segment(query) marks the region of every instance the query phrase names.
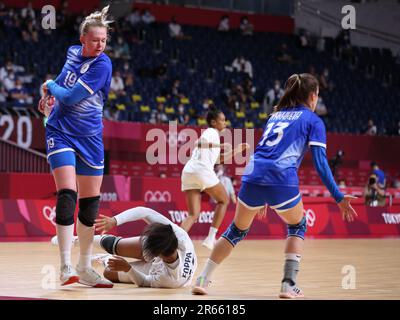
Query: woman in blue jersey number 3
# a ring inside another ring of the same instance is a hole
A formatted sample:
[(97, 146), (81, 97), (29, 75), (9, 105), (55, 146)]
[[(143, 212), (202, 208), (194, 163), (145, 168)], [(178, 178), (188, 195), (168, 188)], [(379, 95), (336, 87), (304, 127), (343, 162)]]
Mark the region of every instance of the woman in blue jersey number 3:
[(314, 112), (318, 100), (319, 88), (317, 79), (309, 74), (294, 74), (286, 82), (284, 94), (267, 122), (263, 135), (256, 148), (255, 152), (245, 169), (239, 194), (234, 220), (217, 242), (203, 270), (192, 289), (192, 294), (207, 294), (207, 288), (211, 281), (212, 275), (218, 265), (229, 256), (236, 244), (246, 236), (256, 214), (267, 204), (275, 210), (287, 225), (284, 272), (279, 297), (284, 298), (294, 298), (305, 297), (302, 291), (296, 284), (296, 277), (298, 272), (306, 229), (306, 219), (304, 215), (297, 173), (298, 168), (306, 151), (310, 148), (312, 153), (314, 165), (324, 183), (337, 203), (344, 219), (351, 222), (357, 214), (351, 206), (350, 201), (354, 197), (342, 194), (335, 183), (326, 159), (326, 136), (325, 127), (322, 121)]
[[(46, 142), (47, 156), (55, 182), (57, 191), (56, 216), (56, 225), (61, 264), (61, 286), (77, 282), (90, 286), (107, 288), (113, 286), (112, 282), (105, 279), (95, 272), (91, 265), (94, 230), (93, 224), (97, 216), (100, 202), (100, 189), (102, 181), (104, 166), (104, 150), (102, 138), (103, 125), (102, 120), (102, 109), (107, 98), (111, 80), (112, 66), (110, 59), (104, 52), (108, 34), (108, 25), (112, 22), (107, 20), (108, 6), (100, 12), (92, 13), (84, 19), (80, 26), (80, 41), (82, 45), (74, 45), (68, 49), (66, 61), (61, 72), (55, 80), (48, 80), (42, 86), (42, 91), (46, 94), (39, 103), (39, 110), (49, 117), (46, 126)], [(79, 263), (75, 269), (71, 263), (71, 251), (73, 242), (74, 222), (74, 215), (77, 199), (79, 203), (79, 212), (76, 226), (80, 248)], [(53, 106), (49, 105), (49, 97), (56, 100)]]

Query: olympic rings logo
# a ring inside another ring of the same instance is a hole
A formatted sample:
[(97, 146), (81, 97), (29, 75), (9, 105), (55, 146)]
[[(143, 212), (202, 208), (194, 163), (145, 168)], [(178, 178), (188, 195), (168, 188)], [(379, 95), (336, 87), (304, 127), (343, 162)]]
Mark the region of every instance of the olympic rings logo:
[(56, 214), (56, 207), (44, 206), (42, 210), (42, 212), (43, 216), (55, 226), (56, 226), (55, 220)]
[(154, 191), (154, 192), (149, 190), (149, 191), (146, 192), (144, 196), (144, 201), (147, 202), (171, 202), (171, 195), (169, 191), (163, 191), (165, 192), (158, 191)]
[(316, 220), (316, 216), (313, 210), (311, 209), (304, 210), (303, 208), (303, 212), (306, 218), (307, 224), (307, 226), (312, 227), (314, 226)]

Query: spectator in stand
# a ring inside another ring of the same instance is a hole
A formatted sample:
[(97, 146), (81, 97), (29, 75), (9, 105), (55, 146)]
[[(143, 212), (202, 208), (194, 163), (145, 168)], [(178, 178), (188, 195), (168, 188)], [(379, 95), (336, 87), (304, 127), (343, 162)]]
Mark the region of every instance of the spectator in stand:
[(25, 7), (21, 10), (20, 15), (21, 13), (21, 18), (26, 19), (30, 19), (35, 20), (36, 14), (35, 16), (35, 12), (32, 7), (32, 3), (30, 0), (27, 5), (27, 7)]
[(162, 103), (158, 103), (157, 105), (157, 109), (152, 111), (152, 116), (155, 120), (155, 124), (169, 123), (168, 122), (168, 117), (164, 110), (165, 108), (164, 104)]
[(325, 90), (332, 91), (334, 87), (333, 83), (330, 81), (329, 76), (329, 70), (328, 68), (324, 68), (324, 70), (322, 74), (321, 74), (319, 78), (320, 90)]
[(123, 36), (118, 36), (117, 41), (113, 48), (114, 56), (114, 58), (117, 58), (130, 59), (130, 51), (128, 43), (121, 37)]
[(376, 175), (378, 180), (378, 184), (380, 188), (385, 188), (386, 186), (386, 179), (384, 171), (380, 169), (377, 163), (373, 161), (370, 165), (371, 166), (372, 174)]
[(6, 91), (9, 92), (13, 89), (14, 89), (15, 85), (16, 77), (13, 71), (9, 71), (5, 77), (3, 79), (3, 84)]
[(345, 179), (341, 178), (340, 180), (339, 178), (339, 182), (338, 187), (341, 188), (346, 188), (346, 184)]
[(131, 25), (133, 27), (137, 26), (142, 20), (139, 9), (135, 8), (134, 8), (130, 14), (126, 17), (126, 19)]
[(175, 17), (173, 17), (170, 22), (168, 26), (169, 30), (169, 35), (173, 38), (179, 39), (183, 39), (185, 37), (183, 32), (182, 29), (181, 25), (177, 23), (177, 21)]
[(129, 74), (125, 77), (125, 81), (124, 86), (125, 87), (124, 91), (128, 94), (133, 94), (134, 90), (134, 86), (135, 80), (132, 72), (131, 74)]
[(294, 59), (291, 53), (289, 52), (288, 47), (286, 43), (283, 43), (280, 49), (277, 54), (277, 61), (283, 63), (287, 63), (291, 64), (295, 63)]
[(328, 110), (321, 96), (319, 96), (318, 99), (315, 111), (316, 115), (317, 114), (322, 118), (328, 115)]
[(239, 72), (243, 72), (247, 74), (250, 78), (253, 78), (253, 69), (252, 65), (250, 61), (245, 59), (246, 58), (242, 55), (240, 55), (233, 61), (231, 66), (233, 70)]
[(343, 150), (338, 150), (334, 158), (329, 161), (329, 163), (333, 177), (336, 177), (337, 169), (341, 166), (343, 162), (344, 152)]
[(298, 41), (300, 48), (306, 49), (304, 48), (310, 48), (310, 33), (307, 31), (303, 29), (300, 32), (299, 36)]
[(33, 102), (31, 97), (28, 95), (28, 91), (24, 88), (22, 83), (20, 79), (16, 79), (14, 88), (11, 90), (9, 92), (13, 106), (23, 106), (29, 103)]
[(284, 92), (281, 86), (281, 84), (279, 80), (275, 80), (274, 82), (274, 86), (268, 90), (264, 100), (264, 109), (267, 114), (271, 114), (273, 110), (273, 106), (275, 106), (283, 95)]
[(254, 27), (249, 21), (247, 16), (243, 16), (241, 20), (240, 27), (240, 31), (243, 36), (252, 36), (253, 34)]
[(146, 9), (142, 11), (142, 18), (141, 16), (142, 22), (146, 25), (150, 25), (154, 23), (155, 22), (155, 18), (150, 12), (148, 9)]
[(23, 66), (15, 65), (11, 60), (7, 60), (4, 66), (0, 68), (0, 82), (4, 80), (4, 79), (10, 72), (17, 73), (23, 73), (25, 72), (25, 68)]
[(119, 71), (114, 71), (114, 74), (113, 74), (110, 86), (110, 89), (116, 93), (118, 95), (119, 95), (123, 94), (124, 90), (124, 84), (123, 80)]
[(2, 83), (0, 81), (0, 103), (5, 103), (7, 100), (8, 94), (4, 87)]
[(371, 118), (368, 122), (368, 124), (367, 128), (365, 132), (366, 135), (374, 136), (377, 135), (377, 127), (374, 123), (372, 119)]
[(393, 188), (400, 189), (400, 174), (399, 172), (395, 178), (394, 177), (393, 184)]
[(178, 106), (178, 112), (176, 116), (176, 121), (180, 124), (185, 124), (186, 120), (185, 116), (186, 114), (186, 112), (184, 104), (180, 103)]
[(219, 23), (217, 31), (218, 30), (220, 32), (228, 32), (230, 30), (229, 17), (228, 15), (223, 15), (225, 16), (222, 16)]
[(0, 20), (6, 16), (8, 15), (8, 10), (5, 5), (1, 0), (0, 3)]
[(374, 174), (372, 174), (369, 178), (368, 182), (364, 189), (364, 194), (365, 204), (368, 206), (374, 207), (379, 206), (385, 206), (386, 203), (385, 190), (379, 186), (378, 179), (378, 177)]

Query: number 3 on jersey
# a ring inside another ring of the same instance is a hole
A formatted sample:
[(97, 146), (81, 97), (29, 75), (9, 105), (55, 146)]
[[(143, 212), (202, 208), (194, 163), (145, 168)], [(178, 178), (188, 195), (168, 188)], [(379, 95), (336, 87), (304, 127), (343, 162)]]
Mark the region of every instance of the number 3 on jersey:
[[(261, 146), (266, 145), (270, 147), (275, 145), (279, 143), (281, 140), (283, 136), (283, 132), (286, 127), (288, 127), (289, 123), (287, 122), (280, 122), (276, 123), (274, 122), (270, 122), (272, 123), (268, 123), (267, 127), (259, 144), (259, 146)], [(276, 139), (272, 140), (267, 140), (268, 136), (272, 129), (273, 129), (272, 133), (275, 134), (276, 132), (277, 136)]]

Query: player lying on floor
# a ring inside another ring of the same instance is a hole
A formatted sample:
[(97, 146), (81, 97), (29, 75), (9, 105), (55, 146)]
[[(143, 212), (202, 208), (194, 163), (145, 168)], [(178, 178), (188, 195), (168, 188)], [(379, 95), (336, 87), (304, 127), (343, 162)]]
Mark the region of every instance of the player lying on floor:
[[(104, 277), (113, 282), (134, 283), (140, 287), (175, 288), (189, 286), (191, 282), (197, 267), (197, 259), (193, 244), (187, 233), (164, 216), (156, 211), (145, 207), (136, 207), (125, 211), (113, 217), (109, 217), (102, 215), (95, 222), (96, 231), (101, 231), (102, 235), (95, 236), (94, 243), (109, 253), (95, 256), (94, 259), (100, 260), (106, 267), (104, 271)], [(140, 236), (125, 238), (104, 234), (116, 226), (142, 219), (148, 224)], [(120, 256), (139, 259), (130, 263)]]

